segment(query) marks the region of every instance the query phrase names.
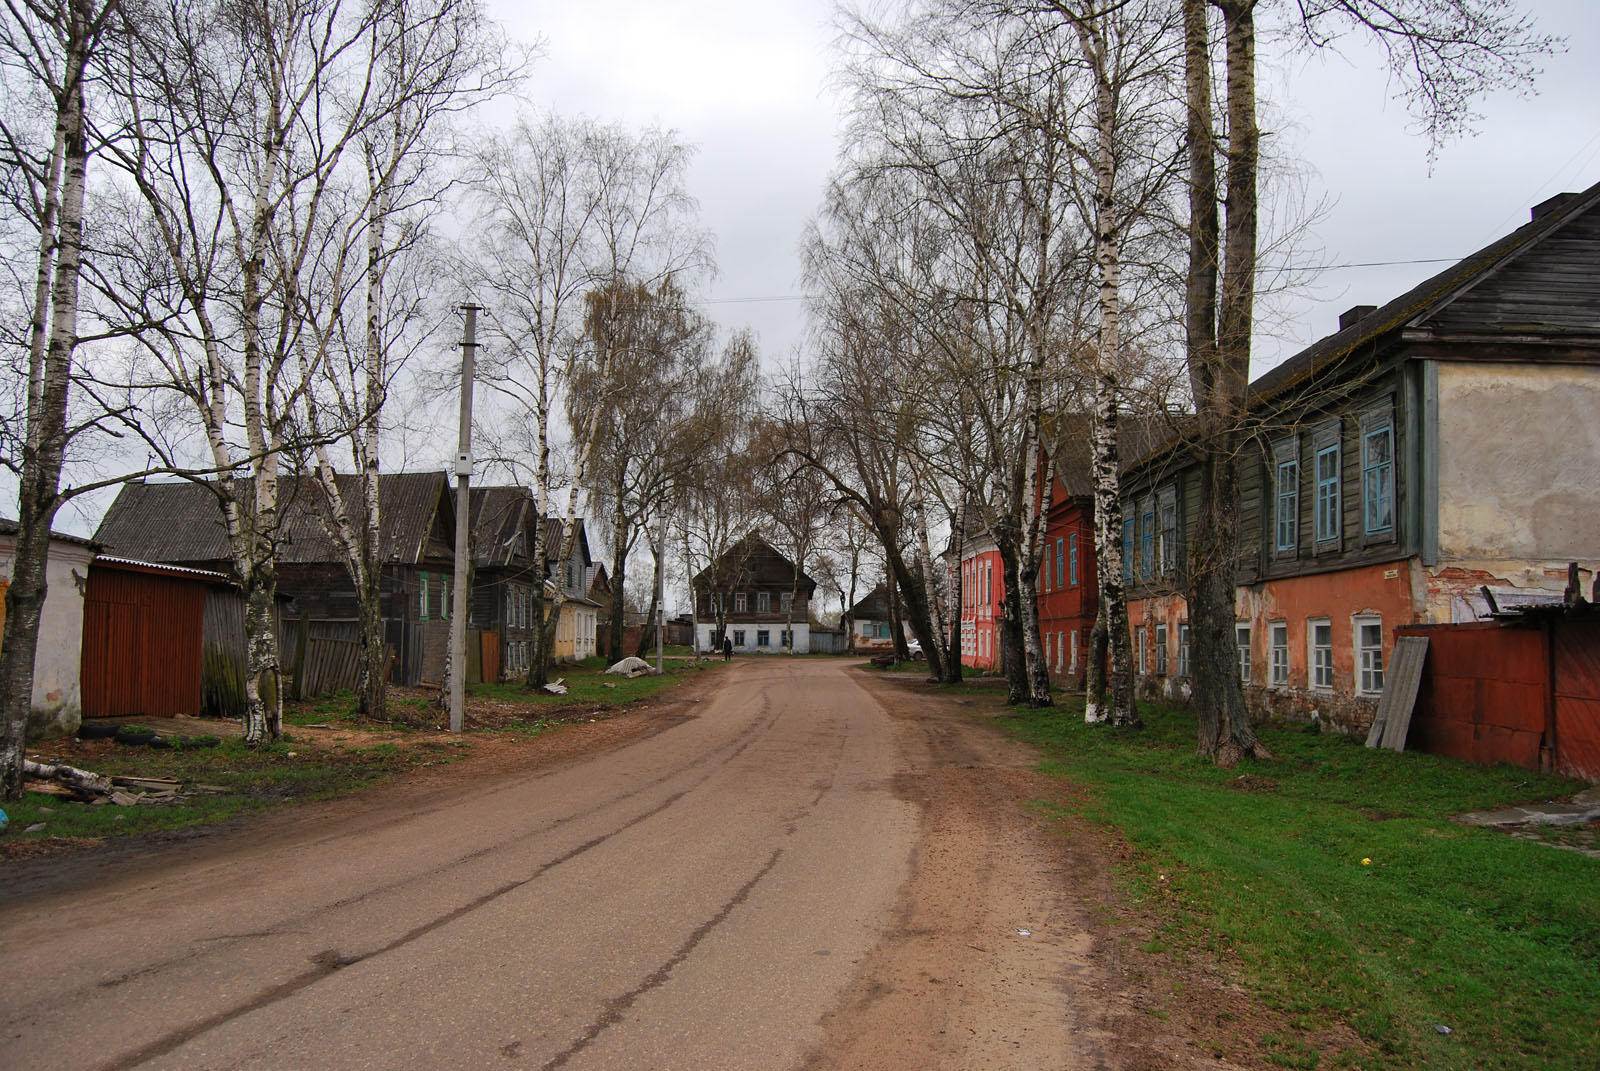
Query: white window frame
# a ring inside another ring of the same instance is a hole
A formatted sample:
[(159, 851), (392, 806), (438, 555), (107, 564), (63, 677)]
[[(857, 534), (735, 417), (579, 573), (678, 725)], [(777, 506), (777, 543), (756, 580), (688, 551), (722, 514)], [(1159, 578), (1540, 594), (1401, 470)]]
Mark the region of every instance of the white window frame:
[(1287, 621), (1271, 621), (1268, 626), (1269, 630), (1269, 658), (1270, 662), (1269, 679), (1271, 686), (1276, 687), (1288, 686), (1290, 668)]
[(767, 614), (771, 612), (771, 593), (767, 591), (757, 591), (757, 612), (763, 614)]
[[(1307, 618), (1308, 684), (1312, 691), (1322, 693), (1332, 692), (1334, 685), (1333, 640), (1331, 618)], [(1317, 641), (1317, 630), (1323, 626), (1327, 629), (1328, 643), (1320, 646)], [(1320, 656), (1325, 654), (1325, 660)]]
[(1078, 668), (1078, 652), (1079, 648), (1078, 639), (1078, 631), (1075, 627), (1070, 633), (1070, 672), (1076, 675)]
[(1138, 668), (1139, 675), (1145, 675), (1149, 672), (1148, 653), (1148, 642), (1149, 638), (1147, 626), (1141, 625), (1136, 628)]
[(1178, 622), (1178, 677), (1187, 679), (1191, 674), (1191, 654), (1190, 627), (1187, 622)]
[(748, 601), (747, 593), (743, 591), (734, 593), (733, 600), (733, 612), (739, 614), (747, 613)]
[[(1357, 694), (1367, 696), (1377, 696), (1382, 694), (1384, 684), (1383, 627), (1381, 614), (1362, 614), (1352, 616), (1352, 630), (1355, 658), (1355, 681)], [(1364, 633), (1368, 629), (1376, 629), (1376, 644), (1369, 644)]]
[(1251, 623), (1247, 621), (1236, 621), (1235, 630), (1235, 646), (1240, 682), (1247, 685), (1252, 682), (1253, 674), (1252, 656), (1253, 634)]
[(1159, 676), (1167, 676), (1169, 668), (1168, 648), (1169, 628), (1165, 622), (1155, 625), (1155, 673)]

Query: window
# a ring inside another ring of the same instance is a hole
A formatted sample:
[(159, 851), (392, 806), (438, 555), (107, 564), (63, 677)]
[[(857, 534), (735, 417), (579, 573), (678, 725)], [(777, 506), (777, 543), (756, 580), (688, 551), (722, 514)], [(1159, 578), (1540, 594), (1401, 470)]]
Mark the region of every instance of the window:
[(763, 614), (771, 612), (771, 593), (767, 591), (761, 591), (757, 593), (757, 611)]
[(770, 632), (766, 629), (759, 629), (756, 634), (756, 644), (758, 648), (766, 648), (770, 646)]
[(747, 612), (748, 598), (746, 593), (741, 591), (734, 594), (733, 599), (733, 612), (739, 614), (743, 614)]
[(1164, 676), (1168, 674), (1168, 627), (1165, 623), (1156, 625), (1155, 632), (1155, 671), (1157, 675)]
[(1297, 453), (1297, 440), (1292, 439), (1274, 448), (1276, 480), (1276, 549), (1280, 552), (1294, 552), (1298, 547), (1299, 465)]
[(1361, 616), (1353, 619), (1356, 642), (1357, 664), (1359, 668), (1358, 693), (1368, 695), (1382, 694), (1384, 685), (1383, 652), (1383, 631), (1381, 618), (1374, 616)]
[(1270, 662), (1270, 683), (1274, 686), (1284, 686), (1288, 684), (1289, 674), (1289, 660), (1287, 622), (1278, 621), (1269, 624)]
[(1154, 576), (1155, 520), (1154, 499), (1146, 500), (1141, 512), (1140, 521), (1140, 575), (1144, 580)]
[(1055, 587), (1059, 589), (1064, 586), (1064, 578), (1065, 540), (1059, 537), (1056, 541), (1055, 556)]
[(745, 631), (741, 629), (733, 631), (734, 645), (738, 648), (745, 648)]
[(1236, 646), (1241, 683), (1249, 684), (1252, 679), (1251, 650), (1251, 626), (1246, 623), (1237, 623), (1236, 628)]
[(507, 627), (515, 627), (516, 621), (516, 611), (517, 607), (516, 592), (512, 589), (508, 588), (506, 592), (506, 606), (505, 617)]
[(782, 592), (780, 595), (780, 611), (787, 614), (792, 610), (793, 604), (793, 592)]
[(1311, 672), (1311, 682), (1313, 690), (1330, 691), (1333, 686), (1333, 665), (1331, 623), (1328, 619), (1312, 619), (1307, 621)]
[(780, 646), (787, 648), (792, 648), (794, 644), (794, 640), (793, 631), (788, 629), (780, 630)]
[(1341, 451), (1340, 444), (1336, 441), (1330, 445), (1321, 447), (1316, 454), (1316, 538), (1319, 543), (1336, 541), (1340, 538), (1341, 522)]
[(421, 572), (419, 576), (419, 621), (429, 621), (429, 576), (428, 572)]
[(720, 612), (722, 603), (721, 596), (719, 593), (712, 593), (707, 597), (709, 598), (710, 612), (714, 615)]
[(1381, 417), (1369, 417), (1364, 420), (1362, 436), (1363, 510), (1363, 527), (1366, 535), (1392, 534), (1394, 526), (1393, 418), (1384, 413)]
[(1070, 584), (1076, 586), (1078, 582), (1078, 537), (1076, 533), (1070, 533), (1068, 539), (1068, 561), (1069, 569), (1068, 576)]
[(1190, 625), (1180, 622), (1178, 626), (1178, 676), (1187, 678), (1190, 674)]
[(1044, 633), (1045, 655), (1044, 661), (1047, 668), (1049, 667), (1052, 661), (1053, 651), (1053, 634)]
[(1066, 638), (1065, 633), (1059, 631), (1056, 633), (1055, 654), (1055, 664), (1058, 672), (1064, 668), (1065, 664), (1065, 650)]
[(1072, 673), (1076, 674), (1078, 665), (1078, 631), (1075, 629), (1070, 632), (1070, 669)]
[(1160, 545), (1158, 554), (1161, 574), (1172, 577), (1176, 570), (1177, 548), (1177, 514), (1176, 487), (1167, 487), (1158, 494), (1158, 512)]
[(1122, 571), (1124, 582), (1131, 582), (1133, 578), (1134, 520), (1128, 519), (1123, 522), (1123, 551)]
[(1136, 631), (1137, 643), (1137, 670), (1142, 675), (1148, 671), (1148, 629), (1144, 626), (1139, 626)]

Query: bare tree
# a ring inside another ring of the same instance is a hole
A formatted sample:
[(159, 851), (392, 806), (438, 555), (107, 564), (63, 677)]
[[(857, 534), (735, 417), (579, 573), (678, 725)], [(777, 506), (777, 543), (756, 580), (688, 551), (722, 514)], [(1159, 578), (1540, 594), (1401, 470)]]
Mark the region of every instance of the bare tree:
[[(1244, 424), (1255, 298), (1261, 136), (1256, 117), (1257, 0), (1181, 0), (1185, 39), (1186, 131), (1189, 171), (1189, 253), (1185, 297), (1186, 354), (1196, 417), (1196, 450), (1201, 472), (1201, 507), (1188, 552), (1188, 599), (1200, 753), (1228, 765), (1245, 756), (1269, 756), (1254, 732), (1233, 662), (1234, 576), (1239, 548), (1236, 458)], [(1494, 88), (1523, 88), (1532, 81), (1534, 60), (1558, 44), (1534, 32), (1530, 20), (1502, 0), (1296, 0), (1295, 24), (1312, 46), (1332, 45), (1348, 33), (1375, 37), (1385, 50), (1397, 88), (1422, 123), (1432, 147), (1470, 127), (1476, 96)], [(1220, 111), (1212, 90), (1220, 63), (1224, 88)]]
[[(519, 73), (518, 55), (486, 19), (479, 5), (463, 0), (405, 0), (386, 5), (365, 42), (380, 118), (361, 133), (359, 147), (365, 175), (363, 210), (338, 221), (331, 239), (336, 261), (329, 299), (318, 306), (307, 300), (304, 314), (328, 340), (317, 377), (301, 366), (315, 387), (303, 395), (306, 426), (312, 433), (316, 480), (324, 501), (324, 524), (341, 552), (357, 593), (360, 650), (357, 689), (358, 708), (366, 717), (385, 717), (385, 641), (381, 605), (383, 564), (380, 553), (380, 452), (384, 408), (394, 376), (426, 335), (430, 283), (444, 259), (427, 239), (426, 223), (439, 208), (450, 179), (441, 166), (450, 151), (447, 123), (511, 83)], [(337, 430), (348, 429), (349, 468), (357, 480), (342, 490), (320, 412), (337, 412)]]
[[(409, 98), (384, 91), (382, 71), (412, 27), (417, 8), (401, 3), (358, 4), (334, 0), (235, 3), (216, 1), (167, 7), (141, 6), (124, 21), (127, 45), (117, 72), (117, 116), (125, 135), (113, 152), (129, 197), (129, 217), (120, 241), (128, 284), (120, 296), (128, 317), (157, 325), (138, 334), (144, 359), (130, 388), (177, 397), (204, 436), (203, 458), (190, 471), (218, 475), (205, 483), (219, 502), (235, 571), (245, 591), (247, 652), (245, 739), (254, 745), (274, 739), (281, 733), (281, 669), (276, 630), (276, 560), (281, 518), (280, 481), (286, 456), (312, 444), (298, 415), (331, 344), (330, 318), (309, 315), (310, 305), (339, 302), (361, 270), (351, 247), (338, 241), (353, 220), (364, 219), (373, 187), (350, 174), (361, 166), (361, 150)], [(126, 423), (169, 468), (181, 466), (172, 441), (141, 419)]]
[[(706, 375), (711, 351), (711, 324), (688, 305), (688, 296), (668, 277), (652, 287), (625, 280), (610, 281), (586, 294), (585, 332), (591, 344), (582, 351), (567, 400), (567, 418), (574, 426), (597, 413), (595, 445), (584, 483), (592, 505), (606, 512), (611, 539), (611, 581), (619, 593), (625, 589), (628, 560), (642, 537), (652, 545), (655, 564), (646, 628), (640, 632), (638, 655), (650, 645), (663, 577), (663, 523), (666, 504), (692, 457), (699, 381)], [(620, 657), (625, 625), (619, 604), (609, 623), (609, 652)], [(609, 372), (601, 367), (609, 354)]]
[(78, 312), (90, 130), (87, 96), (92, 61), (111, 22), (116, 1), (51, 3), (8, 0), (0, 45), (0, 62), (7, 78), (17, 77), (48, 97), (53, 129), (47, 147), (31, 138), (12, 115), (0, 118), (0, 132), (8, 167), (7, 184), (36, 234), (37, 251), (27, 329), (25, 414), (17, 437), (20, 457), (6, 450), (6, 465), (18, 476), (18, 537), (5, 604), (6, 615), (0, 659), (0, 799), (21, 798), (25, 736), (33, 689), (33, 671), (41, 615), (47, 591), (46, 573), (51, 527), (63, 500), (59, 479), (73, 429), (67, 424), (74, 352), (79, 342)]
[[(571, 123), (549, 116), (494, 139), (478, 156), (471, 183), (480, 211), (477, 245), (468, 266), (469, 283), (490, 306), (492, 330), (500, 336), (479, 367), (486, 382), (516, 414), (521, 441), (501, 443), (500, 455), (530, 475), (539, 516), (549, 516), (558, 488), (551, 447), (561, 398), (592, 339), (583, 334), (584, 296), (589, 290), (629, 280), (651, 287), (671, 275), (689, 276), (709, 265), (704, 235), (693, 223), (694, 204), (682, 184), (690, 153), (672, 133), (650, 128), (638, 134), (585, 120)], [(570, 469), (562, 475), (568, 488), (559, 547), (545, 548), (542, 526), (537, 526), (533, 560), (562, 561), (570, 554), (576, 530), (576, 506), (599, 432), (604, 400), (570, 426)], [(564, 590), (557, 584), (549, 600), (537, 589), (538, 619), (544, 621), (530, 665), (529, 684), (545, 682)], [(605, 345), (588, 351), (589, 364), (602, 383), (609, 383), (617, 351)]]
[(1073, 204), (1075, 158), (1071, 142), (1059, 136), (1082, 107), (1074, 73), (1055, 50), (1040, 47), (1038, 28), (1001, 5), (945, 0), (911, 6), (893, 25), (855, 15), (847, 24), (858, 54), (851, 68), (857, 115), (854, 135), (865, 152), (857, 166), (909, 175), (918, 202), (943, 215), (947, 269), (939, 274), (947, 292), (919, 295), (925, 309), (941, 297), (955, 311), (931, 337), (942, 352), (938, 365), (952, 403), (942, 411), (959, 415), (944, 455), (965, 462), (956, 477), (975, 509), (968, 516), (985, 528), (1001, 553), (1006, 598), (1002, 604), (1009, 700), (1048, 706), (1052, 697), (1036, 610), (1045, 514), (1039, 466), (1044, 412), (1062, 406), (1063, 365), (1082, 329), (1087, 263), (1084, 231)]

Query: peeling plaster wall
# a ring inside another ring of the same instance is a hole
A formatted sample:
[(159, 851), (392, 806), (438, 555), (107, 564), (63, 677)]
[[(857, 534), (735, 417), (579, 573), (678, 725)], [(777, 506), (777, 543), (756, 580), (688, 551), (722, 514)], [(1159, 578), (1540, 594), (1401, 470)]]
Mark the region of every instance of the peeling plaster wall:
[[(1600, 487), (1600, 365), (1438, 363), (1438, 529), (1441, 560), (1460, 563), (1517, 560), (1535, 563), (1600, 560), (1600, 527), (1595, 524), (1594, 492)], [(1513, 573), (1490, 569), (1509, 579)]]
[[(1384, 666), (1390, 663), (1396, 626), (1417, 623), (1426, 613), (1428, 579), (1415, 558), (1304, 576), (1272, 580), (1236, 588), (1236, 620), (1251, 624), (1251, 680), (1245, 694), (1254, 714), (1290, 720), (1317, 720), (1342, 731), (1364, 731), (1370, 724), (1379, 697), (1357, 694), (1356, 616), (1381, 615), (1384, 639)], [(1188, 681), (1177, 677), (1177, 623), (1186, 620), (1186, 603), (1180, 595), (1140, 599), (1129, 605), (1132, 627), (1148, 626), (1153, 637), (1156, 623), (1168, 622), (1170, 676), (1159, 677), (1144, 666), (1139, 683), (1142, 696), (1183, 702), (1188, 696)], [(1326, 618), (1330, 626), (1334, 684), (1330, 691), (1310, 687), (1310, 642), (1308, 620)], [(1286, 626), (1289, 672), (1287, 685), (1270, 686), (1270, 623), (1281, 622)]]
[[(93, 552), (82, 544), (52, 539), (46, 571), (47, 596), (42, 611), (35, 661), (29, 739), (48, 737), (51, 733), (38, 731), (51, 723), (67, 733), (74, 732), (81, 720), (82, 704), (80, 681), (85, 585)], [(9, 583), (15, 554), (15, 538), (0, 536), (0, 577)]]

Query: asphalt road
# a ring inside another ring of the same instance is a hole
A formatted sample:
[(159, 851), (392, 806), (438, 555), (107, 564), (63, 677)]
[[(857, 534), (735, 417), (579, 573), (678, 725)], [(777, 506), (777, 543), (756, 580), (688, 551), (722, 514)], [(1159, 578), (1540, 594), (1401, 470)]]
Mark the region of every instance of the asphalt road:
[(327, 819), (295, 837), (276, 837), (0, 911), (5, 966), (0, 971), (0, 1068), (269, 1067), (783, 1068), (800, 1065), (822, 1040), (818, 1020), (841, 999), (859, 963), (884, 932), (918, 840), (918, 810), (891, 789), (904, 764), (891, 719), (836, 661), (774, 659), (743, 662), (682, 724), (614, 750), (351, 824)]

